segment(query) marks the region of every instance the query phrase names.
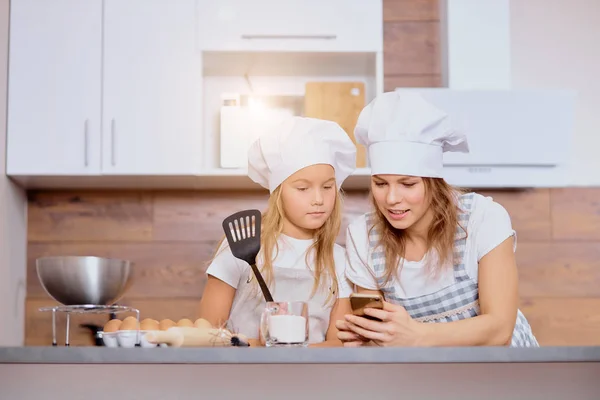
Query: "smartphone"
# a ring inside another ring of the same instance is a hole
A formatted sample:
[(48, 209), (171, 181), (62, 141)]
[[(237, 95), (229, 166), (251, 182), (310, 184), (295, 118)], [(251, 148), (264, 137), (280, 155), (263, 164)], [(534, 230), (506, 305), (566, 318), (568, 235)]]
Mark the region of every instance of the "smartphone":
[(373, 320), (380, 321), (379, 319), (374, 317), (370, 316), (364, 314), (364, 309), (367, 308), (383, 309), (383, 296), (376, 294), (372, 294), (352, 293), (350, 296), (350, 301), (352, 310), (354, 315), (360, 316), (369, 319)]

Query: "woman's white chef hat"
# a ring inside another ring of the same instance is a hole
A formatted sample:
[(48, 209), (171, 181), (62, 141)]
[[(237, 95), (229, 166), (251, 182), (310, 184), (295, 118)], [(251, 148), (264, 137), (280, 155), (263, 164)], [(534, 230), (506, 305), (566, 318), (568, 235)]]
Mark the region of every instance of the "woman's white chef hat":
[(443, 177), (443, 153), (447, 151), (469, 153), (469, 148), (466, 137), (457, 125), (457, 121), (445, 112), (429, 102), (420, 94), (412, 90), (398, 90), (381, 94), (366, 106), (360, 113), (354, 132), (357, 142), (367, 147), (371, 171), (371, 175), (385, 174), (406, 175), (424, 177)]
[(248, 152), (248, 175), (255, 182), (268, 189), (272, 193), (283, 181), (296, 172), (306, 167), (317, 164), (329, 164), (334, 168), (337, 187), (339, 188), (343, 182), (356, 169), (356, 147), (346, 132), (335, 122), (311, 118), (299, 117), (289, 117), (268, 132), (260, 136), (251, 146)]

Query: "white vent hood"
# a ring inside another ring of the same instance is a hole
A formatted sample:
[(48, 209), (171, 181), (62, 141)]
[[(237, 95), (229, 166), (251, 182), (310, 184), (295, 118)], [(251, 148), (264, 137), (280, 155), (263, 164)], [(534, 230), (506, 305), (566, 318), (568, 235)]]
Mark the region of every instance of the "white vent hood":
[(462, 187), (482, 188), (560, 187), (568, 185), (567, 174), (574, 121), (575, 92), (560, 90), (515, 90), (511, 87), (510, 36), (510, 0), (446, 0), (441, 2), (442, 14), (442, 33), (444, 88), (413, 89), (422, 93), (433, 103), (465, 120), (470, 146), (470, 154), (445, 154), (445, 177), (451, 183)]
[(428, 101), (456, 116), (463, 122), (469, 142), (470, 153), (446, 153), (444, 157), (445, 173), (448, 181), (459, 186), (472, 187), (549, 187), (564, 186), (573, 126), (575, 97), (571, 91), (543, 90), (458, 90), (443, 88), (433, 89), (413, 89), (423, 94)]

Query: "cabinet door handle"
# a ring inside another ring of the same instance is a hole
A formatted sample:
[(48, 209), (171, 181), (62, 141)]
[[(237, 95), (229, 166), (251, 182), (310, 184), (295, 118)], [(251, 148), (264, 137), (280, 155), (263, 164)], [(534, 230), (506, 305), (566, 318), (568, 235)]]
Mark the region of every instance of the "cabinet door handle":
[(262, 34), (248, 35), (246, 34), (241, 36), (242, 39), (250, 40), (253, 39), (302, 39), (307, 40), (305, 39), (312, 40), (333, 40), (337, 39), (337, 35), (325, 35), (327, 34), (321, 35), (274, 35), (276, 34), (268, 35), (260, 35)]
[(116, 136), (115, 125), (115, 121), (114, 117), (111, 121), (111, 162), (112, 166), (116, 166)]
[(89, 164), (89, 121), (87, 118), (84, 123), (84, 164), (86, 168)]

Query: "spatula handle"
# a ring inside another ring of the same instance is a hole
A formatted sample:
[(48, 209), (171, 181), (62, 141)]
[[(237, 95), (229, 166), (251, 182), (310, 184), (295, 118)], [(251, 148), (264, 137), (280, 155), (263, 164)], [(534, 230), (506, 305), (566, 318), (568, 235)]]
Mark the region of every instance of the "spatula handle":
[(274, 301), (268, 287), (267, 286), (262, 276), (255, 263), (251, 265), (252, 270), (258, 282), (262, 292), (267, 302), (272, 302)]

